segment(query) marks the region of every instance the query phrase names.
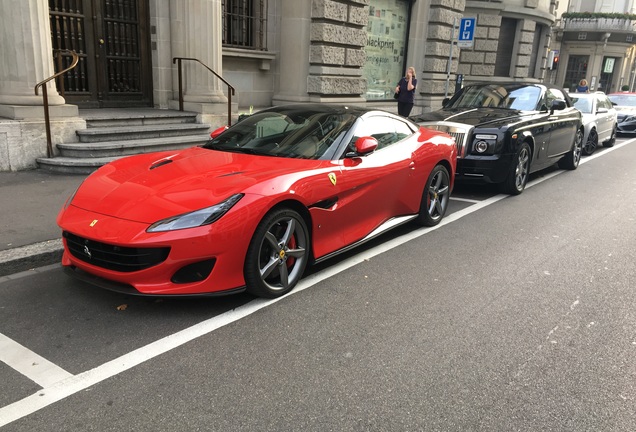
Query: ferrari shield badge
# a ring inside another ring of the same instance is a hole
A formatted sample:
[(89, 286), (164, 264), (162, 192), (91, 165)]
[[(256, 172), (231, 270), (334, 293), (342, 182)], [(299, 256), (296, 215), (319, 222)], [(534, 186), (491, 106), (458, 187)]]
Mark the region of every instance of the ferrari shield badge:
[(332, 184), (333, 185), (335, 186), (336, 184), (337, 179), (336, 178), (336, 174), (334, 173), (330, 173), (329, 172), (328, 177)]
[(97, 219), (96, 219), (92, 221), (89, 226), (92, 227), (94, 227), (98, 221)]

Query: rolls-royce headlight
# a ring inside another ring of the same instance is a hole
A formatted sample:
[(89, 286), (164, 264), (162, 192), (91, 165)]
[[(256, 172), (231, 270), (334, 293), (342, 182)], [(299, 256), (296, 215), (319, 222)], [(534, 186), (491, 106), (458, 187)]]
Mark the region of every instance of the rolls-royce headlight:
[(217, 220), (230, 210), (244, 195), (242, 194), (235, 194), (219, 204), (192, 212), (179, 215), (159, 221), (151, 225), (146, 232), (161, 232), (177, 230), (202, 226), (211, 224)]
[(485, 154), (493, 151), (497, 139), (497, 135), (491, 134), (475, 134), (475, 140), (473, 146), (474, 151), (479, 154)]

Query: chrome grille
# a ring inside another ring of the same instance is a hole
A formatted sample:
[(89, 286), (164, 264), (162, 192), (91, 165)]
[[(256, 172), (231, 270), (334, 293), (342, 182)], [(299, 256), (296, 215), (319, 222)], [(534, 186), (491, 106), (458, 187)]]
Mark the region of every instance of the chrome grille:
[(464, 124), (449, 122), (442, 122), (428, 123), (419, 123), (420, 126), (444, 132), (453, 137), (456, 143), (457, 151), (457, 157), (462, 159), (465, 155), (468, 138), (473, 127)]

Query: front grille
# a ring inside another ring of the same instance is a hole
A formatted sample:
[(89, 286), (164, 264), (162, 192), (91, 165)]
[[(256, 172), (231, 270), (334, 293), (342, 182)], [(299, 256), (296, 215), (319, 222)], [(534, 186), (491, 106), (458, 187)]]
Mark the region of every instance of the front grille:
[(470, 126), (458, 123), (447, 122), (438, 122), (429, 124), (425, 123), (420, 123), (421, 126), (432, 129), (444, 132), (454, 138), (456, 145), (458, 158), (463, 158), (465, 155), (465, 151), (467, 144), (467, 137), (469, 136)]
[(167, 257), (170, 251), (170, 247), (150, 248), (139, 248), (118, 246), (86, 239), (68, 232), (64, 230), (63, 234), (69, 251), (75, 258), (95, 266), (110, 270), (121, 272), (134, 272), (148, 268), (163, 262)]

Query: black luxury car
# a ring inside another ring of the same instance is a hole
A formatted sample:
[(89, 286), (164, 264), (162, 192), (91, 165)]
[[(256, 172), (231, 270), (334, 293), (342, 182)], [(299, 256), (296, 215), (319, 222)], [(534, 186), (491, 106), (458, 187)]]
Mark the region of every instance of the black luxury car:
[(581, 112), (574, 107), (570, 98), (561, 88), (546, 84), (519, 82), (485, 83), (466, 86), (455, 94), (450, 100), (445, 100), (441, 110), (424, 113), (410, 118), (423, 126), (447, 132), (456, 139), (458, 154), (456, 177), (457, 181), (469, 181), (499, 184), (503, 192), (516, 195), (523, 192), (530, 173), (543, 169), (558, 162), (560, 168), (573, 170), (577, 168), (581, 157), (583, 130)]

